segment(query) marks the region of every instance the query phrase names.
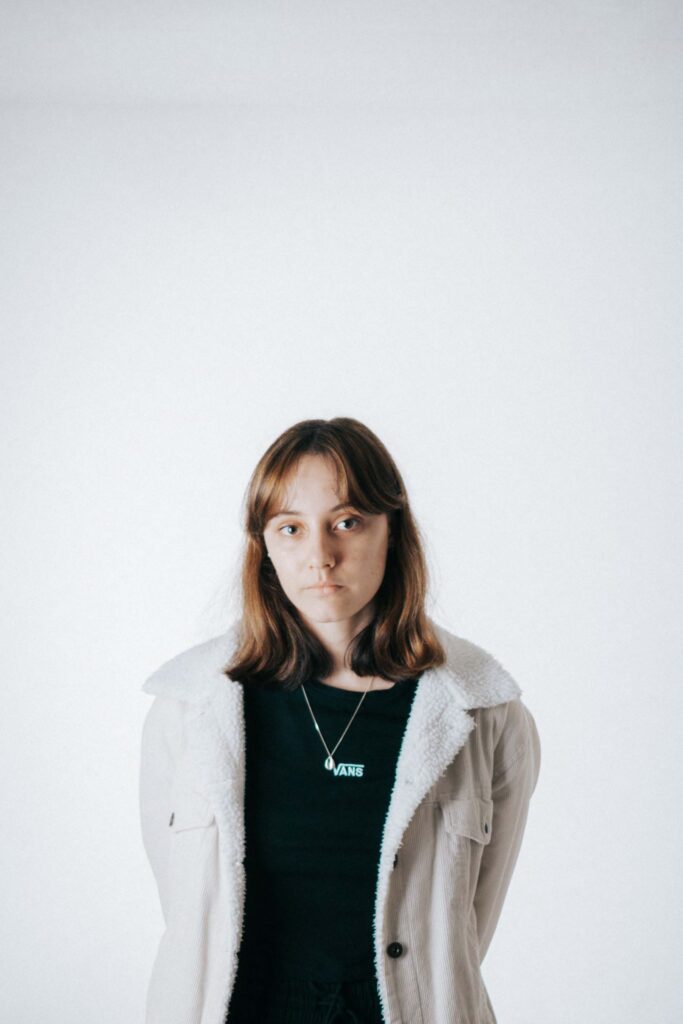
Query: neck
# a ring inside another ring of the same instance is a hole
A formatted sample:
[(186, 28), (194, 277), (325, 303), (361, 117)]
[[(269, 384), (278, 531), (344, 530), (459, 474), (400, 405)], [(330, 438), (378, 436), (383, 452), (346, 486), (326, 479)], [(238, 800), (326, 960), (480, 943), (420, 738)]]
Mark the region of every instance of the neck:
[(386, 680), (376, 676), (372, 677), (361, 677), (351, 673), (347, 672), (343, 674), (336, 673), (320, 681), (326, 685), (350, 691), (363, 692), (370, 688), (373, 690), (383, 690), (391, 688), (395, 685), (392, 681)]

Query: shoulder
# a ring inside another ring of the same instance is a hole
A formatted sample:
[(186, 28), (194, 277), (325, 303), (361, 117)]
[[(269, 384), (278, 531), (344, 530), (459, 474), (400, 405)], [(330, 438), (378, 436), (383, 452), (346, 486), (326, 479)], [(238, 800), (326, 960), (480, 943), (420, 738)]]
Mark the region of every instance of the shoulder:
[(142, 686), (144, 692), (157, 696), (176, 699), (185, 702), (199, 702), (210, 696), (221, 676), (222, 669), (229, 662), (237, 637), (239, 622), (235, 620), (223, 633), (185, 649), (165, 661), (147, 678)]
[(486, 730), (491, 739), (494, 755), (494, 777), (498, 778), (509, 772), (514, 772), (515, 768), (523, 763), (531, 762), (537, 765), (540, 763), (540, 740), (537, 726), (533, 715), (525, 701), (520, 697), (492, 707), (482, 708), (477, 712), (486, 722)]
[(456, 634), (431, 620), (432, 626), (443, 648), (447, 659), (445, 664), (440, 671), (447, 675), (458, 696), (461, 705), (466, 708), (480, 708), (501, 705), (519, 698), (522, 692), (521, 688), (509, 672), (496, 657), (477, 643)]

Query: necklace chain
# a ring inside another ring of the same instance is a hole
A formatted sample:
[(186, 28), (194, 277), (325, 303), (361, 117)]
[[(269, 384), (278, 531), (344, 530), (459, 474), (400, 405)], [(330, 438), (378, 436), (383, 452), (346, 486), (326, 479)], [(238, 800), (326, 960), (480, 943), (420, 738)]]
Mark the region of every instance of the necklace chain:
[(330, 751), (326, 743), (312, 709), (307, 695), (303, 683), (301, 687), (316, 729), (328, 755), (324, 763), (324, 767), (329, 770), (333, 770), (336, 766), (333, 756), (342, 741), (360, 708), (365, 697), (371, 688), (375, 679), (374, 675), (369, 685), (362, 695), (360, 700), (347, 725), (332, 751)]

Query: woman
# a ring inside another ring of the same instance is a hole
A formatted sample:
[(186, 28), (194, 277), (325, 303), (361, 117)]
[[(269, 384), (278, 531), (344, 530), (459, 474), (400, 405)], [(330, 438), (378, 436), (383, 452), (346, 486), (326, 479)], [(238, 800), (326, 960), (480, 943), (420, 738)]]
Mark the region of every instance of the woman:
[(146, 1024), (456, 1024), (494, 1024), (496, 1019), (480, 972), (516, 863), (540, 763), (539, 735), (517, 684), (489, 653), (432, 621), (425, 613), (427, 573), (418, 531), (398, 469), (380, 439), (354, 418), (298, 422), (273, 442), (254, 470), (246, 496), (241, 615), (225, 633), (183, 652), (161, 666), (143, 685), (155, 697), (143, 726), (140, 781), (141, 831), (159, 891), (165, 926), (148, 987)]

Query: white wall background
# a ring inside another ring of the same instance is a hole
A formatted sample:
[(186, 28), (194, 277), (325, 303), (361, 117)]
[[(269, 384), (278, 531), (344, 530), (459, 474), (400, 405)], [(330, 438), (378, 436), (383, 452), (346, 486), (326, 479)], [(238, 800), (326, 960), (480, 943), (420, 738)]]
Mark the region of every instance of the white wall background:
[(493, 652), (519, 681), (542, 735), (543, 762), (524, 843), (501, 922), (483, 970), (501, 1024), (675, 1024), (683, 1018), (680, 964), (681, 523), (681, 5), (673, 2), (342, 2), (1, 3), (0, 86), (2, 93), (2, 502), (4, 629), (2, 648), (2, 1019), (18, 1024), (139, 1023), (162, 919), (139, 835), (137, 799), (139, 730), (150, 700), (138, 687), (163, 660), (222, 629), (230, 618), (242, 496), (253, 465), (277, 433), (301, 418), (355, 415), (377, 432), (399, 461), (428, 545), (435, 619)]

